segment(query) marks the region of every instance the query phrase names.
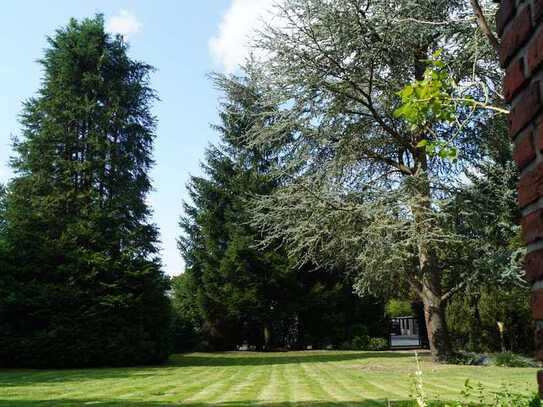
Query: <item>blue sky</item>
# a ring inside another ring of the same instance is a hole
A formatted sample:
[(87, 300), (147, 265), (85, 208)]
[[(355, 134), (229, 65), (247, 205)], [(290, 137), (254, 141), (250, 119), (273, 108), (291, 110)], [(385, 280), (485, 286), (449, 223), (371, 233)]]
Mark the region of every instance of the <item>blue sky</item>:
[(10, 136), (19, 134), (18, 114), (25, 99), (34, 95), (39, 87), (41, 74), (39, 65), (35, 61), (40, 58), (46, 45), (46, 35), (52, 35), (55, 29), (66, 24), (71, 17), (83, 18), (99, 12), (105, 15), (108, 29), (125, 34), (131, 46), (130, 55), (155, 66), (157, 71), (152, 78), (152, 84), (161, 98), (154, 111), (158, 119), (158, 129), (154, 156), (157, 163), (151, 174), (155, 190), (149, 198), (154, 211), (154, 221), (160, 226), (165, 270), (168, 274), (179, 274), (183, 269), (183, 263), (176, 247), (176, 239), (180, 232), (177, 225), (182, 209), (182, 201), (186, 196), (185, 185), (190, 174), (200, 174), (199, 164), (208, 143), (217, 141), (217, 137), (209, 125), (217, 119), (217, 94), (206, 76), (211, 71), (233, 72), (247, 54), (246, 39), (252, 28), (258, 25), (259, 15), (270, 5), (270, 0), (157, 0), (153, 1), (103, 0), (82, 1), (66, 0), (19, 0), (4, 3), (0, 20), (0, 48), (4, 57), (0, 66), (0, 182), (6, 182), (11, 175), (7, 165), (10, 154)]

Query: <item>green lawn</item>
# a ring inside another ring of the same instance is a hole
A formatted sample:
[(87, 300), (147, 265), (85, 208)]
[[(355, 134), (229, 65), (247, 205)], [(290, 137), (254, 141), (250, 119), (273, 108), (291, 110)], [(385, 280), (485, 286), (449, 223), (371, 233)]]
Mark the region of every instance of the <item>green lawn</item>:
[[(307, 407), (334, 406), (385, 406), (384, 399), (397, 401), (408, 400), (415, 363), (412, 353), (331, 352), (299, 352), (262, 354), (252, 353), (194, 354), (172, 356), (169, 365), (158, 367), (122, 368), (54, 371), (12, 370), (0, 370), (0, 407), (45, 406), (60, 407), (98, 405), (104, 406), (151, 407), (184, 406), (201, 407), (211, 405), (221, 407), (255, 405), (270, 407), (294, 404)], [(519, 392), (536, 392), (535, 369), (435, 365), (425, 355), (422, 360), (427, 393), (434, 398), (456, 399), (467, 377), (475, 383), (480, 382), (493, 391), (508, 382)]]

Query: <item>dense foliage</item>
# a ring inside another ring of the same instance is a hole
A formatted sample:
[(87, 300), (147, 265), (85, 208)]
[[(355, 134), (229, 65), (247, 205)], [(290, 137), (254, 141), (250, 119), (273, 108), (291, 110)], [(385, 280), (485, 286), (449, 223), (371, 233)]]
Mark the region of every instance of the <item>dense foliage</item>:
[[(269, 105), (278, 106), (275, 121), (268, 126), (254, 127), (246, 138), (254, 149), (272, 144), (281, 146), (275, 170), (277, 175), (287, 180), (271, 193), (255, 199), (253, 225), (266, 231), (269, 244), (278, 239), (285, 242), (290, 254), (322, 267), (341, 265), (356, 277), (355, 289), (361, 294), (374, 293), (384, 296), (412, 292), (424, 303), (431, 348), (435, 359), (446, 359), (451, 353), (445, 311), (447, 302), (464, 287), (466, 274), (475, 263), (462, 268), (455, 267), (458, 248), (473, 248), (474, 239), (455, 226), (458, 213), (448, 210), (460, 189), (467, 184), (465, 174), (478, 162), (491, 159), (483, 146), (488, 135), (488, 122), (496, 111), (486, 108), (489, 103), (501, 104), (501, 97), (494, 91), (500, 87), (501, 76), (495, 52), (479, 28), (470, 5), (465, 2), (447, 0), (401, 1), (285, 0), (276, 7), (279, 24), (266, 26), (253, 43), (263, 58), (247, 65)], [(447, 101), (455, 95), (471, 102), (449, 105)], [(505, 129), (495, 129), (499, 138), (508, 139)], [(419, 105), (420, 100), (431, 100), (429, 105)]]
[(252, 149), (244, 143), (245, 133), (257, 125), (265, 126), (274, 121), (273, 113), (263, 120), (262, 111), (274, 111), (262, 104), (258, 91), (247, 81), (242, 81), (234, 88), (224, 86), (230, 83), (226, 77), (216, 77), (216, 83), (226, 92), (221, 108), (221, 124), (215, 127), (220, 132), (222, 144), (208, 148), (203, 166), (206, 177), (192, 177), (189, 186), (192, 204), (185, 204), (185, 216), (181, 223), (184, 233), (179, 243), (187, 265), (186, 273), (174, 281), (174, 306), (180, 323), (178, 340), (180, 347), (190, 345), (190, 333), (193, 328), (212, 349), (232, 349), (245, 343), (260, 349), (283, 347), (323, 346), (340, 343), (353, 335), (353, 324), (363, 324), (375, 334), (384, 336), (383, 311), (381, 302), (370, 299), (363, 301), (352, 293), (351, 285), (342, 270), (315, 270), (309, 266), (299, 267), (294, 258), (289, 258), (278, 243), (261, 248), (262, 234), (250, 224), (249, 200), (252, 196), (268, 194), (282, 181), (271, 176), (270, 169), (277, 158), (274, 148)]
[(73, 20), (48, 40), (49, 45), (40, 61), (44, 74), (38, 94), (26, 102), (21, 116), (22, 136), (14, 145), (16, 155), (11, 164), (16, 175), (9, 185), (3, 213), (5, 221), (3, 257), (9, 264), (0, 275), (0, 366), (62, 367), (153, 363), (164, 360), (169, 354), (169, 301), (166, 295), (167, 283), (157, 256), (157, 228), (150, 223), (146, 196), (151, 187), (148, 172), (153, 162), (151, 156), (156, 121), (150, 111), (156, 93), (149, 87), (150, 66), (127, 57), (127, 46), (120, 36), (115, 38), (105, 32), (103, 17), (79, 21)]

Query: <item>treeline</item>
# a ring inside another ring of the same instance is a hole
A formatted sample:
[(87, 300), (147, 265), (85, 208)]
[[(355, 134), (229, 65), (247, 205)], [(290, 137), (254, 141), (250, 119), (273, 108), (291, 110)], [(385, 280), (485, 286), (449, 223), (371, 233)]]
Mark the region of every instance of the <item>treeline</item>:
[[(150, 221), (151, 211), (146, 202), (156, 124), (151, 109), (156, 96), (148, 81), (152, 66), (129, 58), (124, 40), (106, 33), (102, 16), (70, 23), (52, 36), (42, 59), (43, 77), (39, 92), (23, 105), (21, 137), (14, 142), (13, 179), (0, 192), (0, 366), (57, 367), (154, 363), (166, 360), (172, 349), (230, 350), (242, 346), (261, 350), (317, 348), (384, 348), (389, 327), (384, 308), (390, 298), (421, 304), (431, 351), (438, 361), (453, 358), (457, 350), (494, 351), (504, 348), (527, 353), (532, 348), (531, 322), (521, 264), (523, 254), (515, 189), (518, 173), (514, 166), (500, 89), (502, 76), (493, 44), (478, 26), (492, 26), (492, 21), (479, 21), (496, 6), (483, 1), (484, 15), (475, 17), (468, 2), (447, 0), (354, 1), (285, 0), (277, 10), (280, 26), (269, 25), (255, 36), (253, 46), (260, 58), (247, 60), (239, 76), (214, 75), (213, 82), (223, 94), (217, 131), (222, 141), (205, 152), (202, 177), (192, 177), (188, 185), (190, 200), (184, 205), (179, 246), (186, 263), (186, 273), (170, 281), (162, 272), (157, 246), (157, 228)], [(498, 321), (505, 326), (504, 343), (498, 329)]]

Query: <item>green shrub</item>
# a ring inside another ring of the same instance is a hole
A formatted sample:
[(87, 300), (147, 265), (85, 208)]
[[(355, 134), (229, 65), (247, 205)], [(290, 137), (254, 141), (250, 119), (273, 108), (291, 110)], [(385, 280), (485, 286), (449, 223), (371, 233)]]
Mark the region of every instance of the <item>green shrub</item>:
[(475, 294), (455, 296), (447, 305), (446, 319), (455, 348), (476, 352), (501, 352), (501, 341), (497, 321), (502, 321), (505, 325), (504, 341), (507, 349), (517, 353), (529, 354), (533, 352), (533, 327), (531, 311), (528, 303), (525, 299), (529, 297), (529, 288), (516, 287), (506, 290), (501, 288), (483, 287)]
[(370, 342), (370, 337), (367, 335), (361, 335), (359, 336), (355, 336), (352, 341), (352, 349), (355, 350), (367, 350)]
[(488, 355), (471, 352), (459, 352), (454, 354), (451, 358), (448, 359), (448, 363), (459, 365), (482, 366), (486, 366), (492, 364)]
[(370, 338), (367, 350), (374, 351), (380, 351), (387, 350), (389, 347), (388, 341), (386, 339), (382, 338)]
[(494, 356), (494, 362), (496, 366), (515, 367), (537, 367), (537, 364), (533, 361), (527, 358), (520, 355), (509, 352), (502, 352), (504, 353), (499, 353)]

